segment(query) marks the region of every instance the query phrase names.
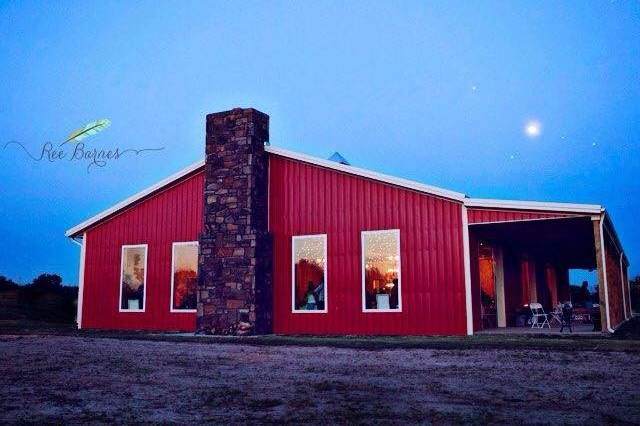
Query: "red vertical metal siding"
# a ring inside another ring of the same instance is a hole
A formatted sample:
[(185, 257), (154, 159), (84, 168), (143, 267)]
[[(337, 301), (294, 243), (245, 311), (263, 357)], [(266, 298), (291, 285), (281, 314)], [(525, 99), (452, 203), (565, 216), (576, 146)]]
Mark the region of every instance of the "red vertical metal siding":
[[(87, 231), (83, 304), (83, 328), (172, 330), (195, 331), (196, 313), (170, 313), (171, 266), (172, 242), (197, 241), (202, 228), (203, 214), (203, 196), (204, 174), (199, 172), (152, 196), (125, 211)], [(133, 244), (148, 244), (145, 312), (119, 312), (121, 246)]]
[[(389, 335), (466, 334), (466, 324), (462, 229), (462, 209), (460, 203), (277, 156), (270, 155), (269, 217), (274, 246), (274, 332), (286, 334), (370, 334)], [(402, 313), (362, 313), (361, 230), (399, 229), (401, 250), (401, 283)], [(327, 294), (328, 314), (291, 313), (291, 237), (295, 235), (320, 234), (327, 233)]]
[(552, 212), (536, 212), (521, 210), (502, 210), (488, 209), (468, 208), (468, 221), (470, 224), (477, 223), (500, 222), (541, 219), (556, 218), (576, 216), (575, 214), (560, 213)]

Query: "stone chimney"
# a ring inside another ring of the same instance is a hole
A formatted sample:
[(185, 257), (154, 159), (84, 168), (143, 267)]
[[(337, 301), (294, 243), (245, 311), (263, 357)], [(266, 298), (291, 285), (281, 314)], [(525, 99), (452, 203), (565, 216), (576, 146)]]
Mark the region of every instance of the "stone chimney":
[(198, 333), (228, 335), (263, 334), (271, 333), (272, 301), (271, 272), (272, 252), (267, 220), (268, 157), (263, 145), (269, 140), (268, 115), (251, 108), (245, 109), (237, 108), (230, 111), (209, 114), (206, 118), (206, 152), (204, 198), (204, 226), (199, 241), (199, 268), (197, 318)]

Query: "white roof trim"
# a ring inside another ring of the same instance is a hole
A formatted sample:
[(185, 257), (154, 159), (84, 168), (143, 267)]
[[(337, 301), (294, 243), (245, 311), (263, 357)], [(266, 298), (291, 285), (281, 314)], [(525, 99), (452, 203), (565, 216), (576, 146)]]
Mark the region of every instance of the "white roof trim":
[(579, 204), (567, 203), (545, 202), (526, 201), (504, 200), (473, 198), (468, 198), (463, 203), (468, 207), (486, 208), (509, 209), (533, 210), (591, 214), (601, 214), (604, 210), (603, 206), (592, 204)]
[(375, 172), (369, 170), (341, 164), (330, 160), (326, 160), (302, 154), (271, 146), (266, 146), (265, 150), (270, 153), (331, 169), (391, 184), (442, 197), (459, 201), (464, 201), (465, 194), (436, 187), (405, 179), (395, 177)]
[[(271, 146), (265, 146), (265, 151), (272, 154), (359, 176), (437, 196), (462, 202), (468, 207), (507, 209), (515, 209), (549, 211), (589, 214), (600, 214), (605, 210), (599, 205), (524, 201), (466, 198), (464, 194), (421, 183), (339, 163)], [(85, 230), (99, 221), (125, 208), (150, 194), (203, 167), (206, 161), (201, 160), (193, 164), (92, 217), (66, 231), (65, 236), (71, 237)]]
[(84, 230), (99, 221), (113, 214), (135, 202), (158, 190), (191, 173), (204, 166), (205, 162), (201, 160), (166, 178), (128, 198), (69, 229), (65, 232), (65, 236), (70, 237)]

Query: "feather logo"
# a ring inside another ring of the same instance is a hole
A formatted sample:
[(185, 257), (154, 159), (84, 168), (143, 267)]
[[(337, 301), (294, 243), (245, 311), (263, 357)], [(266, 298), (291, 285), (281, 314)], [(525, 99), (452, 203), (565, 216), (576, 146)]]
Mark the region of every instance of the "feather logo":
[(96, 121), (89, 123), (83, 127), (75, 130), (69, 134), (68, 138), (59, 146), (61, 146), (69, 142), (76, 143), (88, 137), (96, 134), (110, 126), (111, 122), (107, 119), (101, 119)]

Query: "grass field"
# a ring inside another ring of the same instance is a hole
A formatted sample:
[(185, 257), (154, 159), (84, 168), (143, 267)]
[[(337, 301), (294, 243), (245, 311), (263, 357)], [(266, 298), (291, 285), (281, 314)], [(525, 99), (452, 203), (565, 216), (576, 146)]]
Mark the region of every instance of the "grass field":
[(0, 423), (114, 423), (153, 422), (272, 423), (426, 423), (631, 424), (640, 422), (640, 400), (638, 394), (640, 379), (640, 350), (636, 341), (617, 341), (610, 339), (539, 339), (481, 335), (475, 338), (320, 338), (270, 336), (240, 339), (130, 333), (81, 333), (66, 327), (43, 328), (0, 324)]
[(207, 344), (235, 344), (257, 346), (326, 346), (342, 348), (379, 350), (384, 349), (468, 349), (531, 349), (573, 352), (585, 350), (607, 352), (640, 352), (640, 340), (633, 339), (624, 340), (598, 335), (587, 336), (566, 334), (541, 336), (537, 335), (503, 335), (445, 336), (374, 336), (370, 337), (360, 336), (291, 336), (275, 335), (240, 337), (214, 336), (196, 336), (191, 333), (158, 333), (138, 331), (123, 331), (77, 330), (74, 324), (55, 323), (21, 320), (0, 320), (0, 335), (49, 335), (155, 341)]

